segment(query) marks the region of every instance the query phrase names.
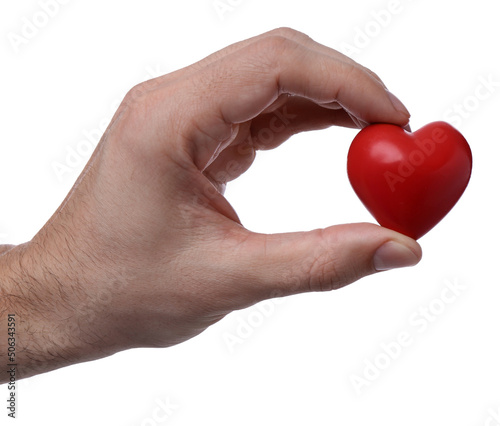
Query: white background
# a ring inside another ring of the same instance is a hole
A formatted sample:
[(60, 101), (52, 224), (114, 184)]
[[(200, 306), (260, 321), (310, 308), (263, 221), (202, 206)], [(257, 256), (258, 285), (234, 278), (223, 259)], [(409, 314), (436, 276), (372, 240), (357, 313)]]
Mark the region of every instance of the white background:
[[(373, 275), (334, 293), (301, 295), (235, 312), (193, 340), (169, 349), (128, 351), (100, 361), (74, 366), (19, 382), (18, 425), (107, 425), (146, 426), (158, 424), (187, 425), (366, 425), (467, 425), (500, 424), (494, 417), (500, 406), (500, 284), (498, 276), (498, 182), (500, 87), (500, 34), (498, 1), (400, 0), (396, 13), (381, 13), (392, 1), (319, 1), (221, 0), (230, 8), (218, 14), (212, 0), (68, 1), (45, 22), (39, 1), (3, 2), (0, 8), (0, 124), (0, 240), (17, 244), (30, 239), (59, 205), (89, 158), (90, 151), (59, 178), (54, 169), (55, 163), (66, 164), (68, 152), (108, 120), (125, 92), (138, 82), (183, 67), (227, 45), (282, 25), (303, 31), (321, 43), (342, 50), (351, 45), (350, 56), (375, 71), (411, 111), (413, 130), (433, 121), (445, 119), (459, 129), (469, 141), (475, 158), (471, 184), (455, 208), (436, 228), (420, 240), (425, 255), (418, 267)], [(345, 172), (346, 154), (356, 130), (333, 128), (296, 136), (275, 151), (260, 153), (252, 169), (228, 187), (227, 196), (248, 228), (262, 233), (307, 230), (345, 222), (373, 221), (351, 189)], [(372, 361), (383, 367), (358, 393), (352, 383), (353, 374), (363, 378), (365, 366)], [(381, 346), (396, 341), (401, 331), (410, 336), (411, 344), (389, 359)], [(43, 28), (16, 48), (12, 40), (34, 18)], [(440, 299), (447, 282), (458, 283), (461, 289), (453, 302)], [(0, 424), (7, 424), (6, 402), (0, 402)], [(228, 346), (226, 336), (240, 333), (241, 341)], [(421, 310), (430, 307), (433, 321), (422, 320)], [(166, 415), (158, 401), (167, 401), (173, 407)], [(0, 386), (0, 401), (6, 401), (7, 388)], [(452, 111), (459, 105), (465, 111), (462, 115)], [(474, 95), (480, 85), (481, 99)]]

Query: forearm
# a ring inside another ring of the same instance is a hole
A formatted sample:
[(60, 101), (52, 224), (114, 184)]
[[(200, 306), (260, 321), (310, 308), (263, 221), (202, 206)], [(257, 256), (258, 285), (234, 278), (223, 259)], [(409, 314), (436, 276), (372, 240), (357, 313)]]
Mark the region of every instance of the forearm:
[[(101, 314), (83, 290), (76, 288), (81, 284), (63, 275), (50, 264), (46, 258), (32, 242), (4, 250), (0, 260), (0, 383), (7, 383), (11, 377), (6, 366), (12, 363), (16, 364), (16, 380), (57, 369), (69, 365), (98, 358), (109, 354), (110, 349), (105, 350), (102, 338), (93, 331), (89, 324), (99, 321)], [(13, 349), (15, 347), (15, 357), (9, 356)], [(14, 318), (15, 326), (11, 326)]]

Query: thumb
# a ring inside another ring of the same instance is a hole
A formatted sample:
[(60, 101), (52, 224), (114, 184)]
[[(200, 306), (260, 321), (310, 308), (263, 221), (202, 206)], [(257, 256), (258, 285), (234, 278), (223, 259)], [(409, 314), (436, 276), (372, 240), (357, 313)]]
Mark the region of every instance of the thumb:
[(422, 256), (421, 248), (415, 240), (391, 230), (372, 224), (361, 223), (357, 224), (340, 225), (308, 232), (270, 235), (252, 234), (247, 240), (246, 255), (242, 260), (246, 265), (240, 265), (240, 271), (251, 277), (253, 290), (258, 292), (258, 297), (262, 299), (284, 296), (308, 291), (326, 291), (340, 288), (365, 276), (378, 272), (417, 264)]

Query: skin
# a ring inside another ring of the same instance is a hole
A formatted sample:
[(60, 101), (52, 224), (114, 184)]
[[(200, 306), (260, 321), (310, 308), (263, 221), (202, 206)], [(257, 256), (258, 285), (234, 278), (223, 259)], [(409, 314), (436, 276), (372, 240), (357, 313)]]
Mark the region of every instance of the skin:
[[(18, 379), (136, 347), (168, 347), (194, 337), (232, 311), (271, 298), (306, 292), (337, 289), (379, 270), (416, 264), (421, 258), (420, 246), (411, 238), (372, 224), (339, 225), (308, 232), (266, 235), (245, 230), (223, 193), (226, 184), (250, 168), (257, 150), (274, 148), (296, 133), (335, 125), (359, 128), (378, 121), (406, 126), (410, 114), (387, 90), (378, 76), (350, 59), (294, 30), (281, 28), (228, 47), (184, 69), (138, 85), (128, 93), (86, 167), (61, 206), (31, 241), (17, 246), (0, 246), (0, 331), (5, 337), (7, 314), (16, 313)], [(0, 338), (0, 358), (6, 358), (6, 338)], [(0, 383), (9, 381), (5, 371), (0, 371)]]

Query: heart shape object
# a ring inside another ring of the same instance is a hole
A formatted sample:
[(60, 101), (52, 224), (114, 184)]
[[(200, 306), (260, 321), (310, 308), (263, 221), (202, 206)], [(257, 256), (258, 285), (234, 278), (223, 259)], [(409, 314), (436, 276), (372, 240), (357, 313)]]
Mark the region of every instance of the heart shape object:
[(430, 230), (452, 209), (467, 187), (472, 169), (472, 154), (466, 139), (454, 128), (446, 122), (433, 122), (412, 133), (392, 124), (373, 124), (360, 131), (354, 139), (349, 149), (347, 165), (348, 177), (355, 192), (365, 206), (381, 226), (389, 228), (418, 240)]

